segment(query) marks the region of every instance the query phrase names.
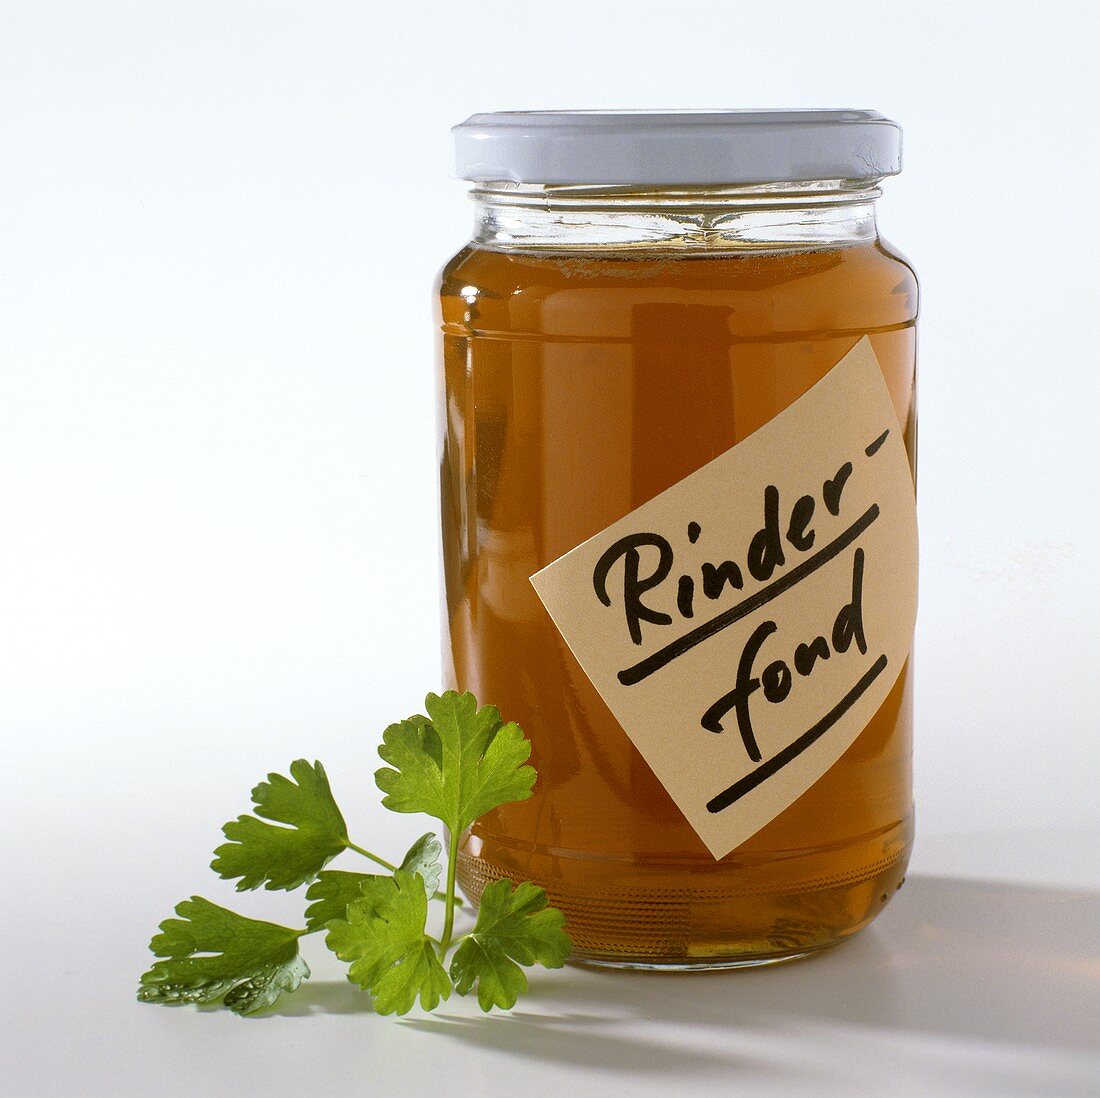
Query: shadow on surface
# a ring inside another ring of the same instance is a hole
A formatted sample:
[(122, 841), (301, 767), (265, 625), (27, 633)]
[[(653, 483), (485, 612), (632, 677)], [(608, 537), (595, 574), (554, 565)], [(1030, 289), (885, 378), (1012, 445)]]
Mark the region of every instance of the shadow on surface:
[(549, 994), (592, 1010), (645, 1019), (753, 1029), (787, 1027), (798, 1021), (945, 1036), (952, 1038), (1100, 1051), (1100, 896), (1091, 893), (915, 876), (879, 921), (841, 948), (786, 965), (729, 972), (674, 974), (636, 972), (595, 980), (573, 969), (560, 988), (541, 981), (539, 1006)]
[(607, 1028), (610, 1019), (598, 1014), (528, 1014), (516, 1012), (475, 1017), (438, 1015), (406, 1018), (400, 1024), (405, 1027), (450, 1038), (483, 1050), (504, 1052), (527, 1063), (538, 1060), (603, 1071), (680, 1076), (689, 1070), (684, 1063), (690, 1057), (690, 1073), (737, 1070), (741, 1075), (769, 1067), (767, 1061), (735, 1050), (717, 1050), (699, 1046), (688, 1048), (678, 1041), (642, 1036), (627, 1037)]
[[(916, 876), (873, 926), (839, 949), (787, 965), (730, 972), (688, 973), (610, 972), (580, 968), (532, 973), (532, 996), (510, 1015), (465, 1016), (442, 1009), (431, 1017), (412, 1015), (398, 1024), (522, 1058), (587, 1065), (613, 1071), (698, 1075), (732, 1068), (744, 1073), (767, 1068), (767, 1056), (746, 1052), (755, 1037), (791, 1037), (814, 1032), (862, 1034), (867, 1040), (907, 1035), (1082, 1053), (1100, 1053), (1100, 896), (1088, 893)], [(370, 1009), (368, 997), (346, 984), (318, 983), (284, 999), (276, 1014), (347, 1013)], [(700, 1040), (654, 1027), (648, 1037), (615, 1032), (647, 1022), (688, 1029)]]
[(274, 1007), (251, 1016), (257, 1019), (273, 1016), (301, 1017), (324, 1014), (367, 1014), (374, 1013), (370, 996), (346, 979), (339, 981), (307, 980), (292, 994), (283, 995)]

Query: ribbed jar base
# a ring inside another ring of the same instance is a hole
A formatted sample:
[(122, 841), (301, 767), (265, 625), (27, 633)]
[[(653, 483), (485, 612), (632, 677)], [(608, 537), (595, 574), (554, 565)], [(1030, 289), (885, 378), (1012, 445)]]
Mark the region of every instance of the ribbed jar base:
[(570, 962), (579, 966), (604, 969), (675, 972), (714, 971), (773, 966), (799, 960), (832, 947), (827, 946), (817, 949), (783, 953), (767, 956), (732, 957), (727, 959), (678, 963), (653, 963), (572, 957)]
[[(768, 886), (758, 881), (716, 883), (710, 887), (670, 887), (667, 878), (654, 887), (614, 888), (594, 883), (583, 890), (554, 881), (551, 874), (526, 874), (546, 889), (550, 903), (564, 912), (574, 947), (571, 961), (609, 967), (680, 971), (746, 967), (791, 961), (842, 942), (867, 925), (902, 885), (909, 852), (908, 843), (839, 876)], [(475, 904), (486, 884), (495, 879), (518, 876), (482, 856), (476, 858), (463, 849), (458, 858), (458, 883)]]

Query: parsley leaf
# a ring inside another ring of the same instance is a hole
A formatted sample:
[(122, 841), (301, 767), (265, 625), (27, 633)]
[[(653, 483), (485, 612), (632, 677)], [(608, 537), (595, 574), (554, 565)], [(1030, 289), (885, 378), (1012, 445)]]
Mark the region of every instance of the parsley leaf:
[[(298, 930), (249, 919), (196, 896), (176, 906), (177, 918), (165, 920), (149, 946), (158, 959), (141, 978), (137, 996), (144, 1002), (211, 1003), (219, 1000), (241, 1015), (273, 1005), (283, 991), (294, 991), (310, 970), (299, 954), (299, 937), (327, 929), (326, 945), (349, 965), (349, 979), (372, 993), (378, 1014), (405, 1014), (417, 1003), (430, 1012), (456, 988), (465, 995), (476, 985), (481, 1009), (510, 1008), (528, 986), (522, 966), (560, 967), (571, 948), (562, 913), (548, 907), (545, 892), (531, 883), (492, 882), (485, 890), (474, 930), (454, 937), (458, 855), (462, 834), (478, 817), (502, 804), (528, 799), (537, 776), (528, 761), (532, 747), (517, 724), (503, 722), (495, 706), (479, 708), (473, 694), (450, 692), (426, 697), (427, 716), (417, 715), (387, 728), (378, 754), (388, 765), (374, 774), (386, 807), (399, 812), (424, 812), (442, 821), (450, 835), (444, 890), (440, 891), (442, 843), (431, 832), (417, 839), (398, 866), (352, 842), (320, 762), (293, 761), (288, 776), (272, 773), (252, 790), (254, 812), (223, 825), (227, 841), (217, 848), (211, 866), (222, 878), (237, 879), (237, 889), (293, 889), (308, 882), (306, 928)], [(386, 875), (325, 869), (329, 860), (348, 849), (386, 869)], [(426, 933), (428, 899), (444, 900), (443, 928), (438, 940)]]
[(230, 841), (217, 848), (211, 866), (223, 879), (241, 878), (236, 885), (238, 890), (256, 889), (262, 885), (270, 890), (280, 889), (291, 890), (314, 878), (328, 861), (347, 847), (348, 839), (344, 819), (333, 798), (326, 774), (321, 764), (299, 759), (291, 764), (290, 773), (295, 782), (274, 772), (252, 790), (252, 798), (257, 808), (255, 816), (243, 815), (224, 825), (223, 832)]
[[(344, 919), (348, 904), (367, 896), (376, 904), (380, 904), (391, 897), (396, 888), (393, 877), (334, 870), (322, 870), (306, 892), (306, 898), (316, 901), (306, 909), (306, 928), (310, 931), (320, 930), (334, 919)], [(420, 877), (428, 896), (434, 895), (441, 873), (439, 858), (443, 848), (440, 842), (431, 832), (419, 838), (409, 850), (399, 868)]]
[(398, 868), (419, 876), (423, 880), (425, 891), (429, 897), (433, 896), (437, 888), (442, 871), (439, 859), (442, 852), (442, 844), (434, 834), (430, 832), (423, 835), (412, 845)]
[(488, 1012), (495, 1006), (508, 1010), (515, 1004), (517, 997), (527, 991), (527, 979), (519, 965), (530, 966), (537, 963), (549, 968), (561, 968), (570, 951), (572, 943), (564, 930), (564, 916), (556, 909), (548, 907), (544, 890), (526, 881), (513, 890), (511, 881), (504, 879), (489, 883), (482, 894), (478, 916), (474, 929), (462, 939), (451, 962), (450, 973), (459, 994), (466, 995), (476, 982), (479, 1006)]
[(346, 919), (332, 922), (325, 942), (342, 960), (350, 961), (349, 979), (373, 993), (375, 1009), (380, 1014), (407, 1014), (419, 996), (421, 1008), (430, 1011), (451, 993), (451, 983), (426, 932), (427, 898), (424, 883), (406, 870), (398, 869), (392, 879), (395, 887), (392, 895), (380, 904), (373, 903), (374, 897), (364, 897), (348, 905)]
[(480, 816), (499, 805), (529, 798), (536, 776), (534, 768), (526, 764), (532, 746), (516, 723), (503, 724), (498, 710), (492, 706), (478, 708), (473, 694), (449, 691), (440, 696), (429, 694), (426, 700), (428, 718), (418, 715), (388, 727), (378, 754), (391, 766), (375, 773), (376, 783), (385, 795), (382, 805), (398, 812), (423, 812), (442, 821), (455, 839)]
[(306, 898), (315, 902), (305, 909), (306, 929), (311, 932), (321, 930), (334, 920), (345, 918), (348, 905), (364, 897), (367, 893), (383, 902), (393, 891), (392, 877), (387, 876), (335, 870), (322, 870), (306, 892)]
[(196, 896), (177, 905), (174, 912), (182, 918), (165, 920), (149, 945), (154, 955), (161, 958), (141, 977), (138, 998), (144, 1002), (208, 1003), (224, 998), (225, 1005), (238, 1014), (250, 1014), (272, 1005), (283, 991), (294, 991), (309, 974), (309, 968), (299, 955), (298, 939), (301, 932), (266, 922), (249, 919)]

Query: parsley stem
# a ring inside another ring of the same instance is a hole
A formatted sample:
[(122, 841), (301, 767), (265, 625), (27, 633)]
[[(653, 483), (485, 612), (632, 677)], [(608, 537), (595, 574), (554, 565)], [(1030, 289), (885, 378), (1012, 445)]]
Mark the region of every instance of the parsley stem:
[(395, 871), (397, 867), (393, 864), (350, 841), (351, 840), (345, 840), (346, 847), (356, 852), (377, 864), (391, 873)]
[(457, 836), (452, 835), (448, 851), (446, 891), (445, 896), (445, 918), (443, 931), (441, 937), (441, 955), (445, 955), (451, 944), (454, 920), (454, 911), (456, 899), (455, 890), (458, 847), (458, 841)]

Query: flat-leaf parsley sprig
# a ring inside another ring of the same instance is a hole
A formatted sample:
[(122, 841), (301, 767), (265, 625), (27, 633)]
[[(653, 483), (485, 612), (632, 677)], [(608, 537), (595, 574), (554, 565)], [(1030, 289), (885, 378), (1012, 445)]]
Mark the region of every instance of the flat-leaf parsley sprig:
[[(290, 777), (272, 773), (252, 790), (254, 812), (223, 825), (226, 842), (216, 849), (211, 868), (224, 879), (237, 880), (236, 889), (294, 890), (308, 884), (303, 928), (289, 928), (244, 917), (196, 895), (180, 903), (149, 944), (157, 959), (140, 980), (138, 999), (147, 1002), (222, 1003), (237, 1014), (250, 1014), (272, 1005), (285, 992), (293, 992), (311, 973), (299, 950), (299, 939), (323, 931), (328, 948), (349, 964), (348, 979), (372, 994), (376, 1012), (404, 1014), (418, 1002), (429, 1011), (456, 991), (463, 996), (475, 988), (481, 1009), (511, 1008), (528, 987), (522, 966), (562, 967), (571, 947), (562, 913), (548, 905), (544, 890), (529, 882), (494, 881), (485, 888), (474, 928), (455, 936), (457, 847), (461, 834), (487, 810), (530, 797), (537, 773), (527, 761), (532, 747), (517, 724), (503, 722), (495, 706), (479, 707), (471, 693), (428, 694), (425, 715), (415, 715), (386, 729), (378, 753), (387, 765), (374, 774), (386, 807), (399, 812), (428, 814), (442, 823), (451, 839), (444, 872), (441, 841), (432, 832), (419, 837), (397, 865), (351, 841), (322, 764), (299, 759), (289, 766)], [(326, 869), (329, 861), (347, 850), (386, 870), (383, 874)], [(427, 932), (429, 900), (444, 903), (444, 927), (438, 940)]]

